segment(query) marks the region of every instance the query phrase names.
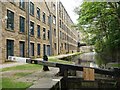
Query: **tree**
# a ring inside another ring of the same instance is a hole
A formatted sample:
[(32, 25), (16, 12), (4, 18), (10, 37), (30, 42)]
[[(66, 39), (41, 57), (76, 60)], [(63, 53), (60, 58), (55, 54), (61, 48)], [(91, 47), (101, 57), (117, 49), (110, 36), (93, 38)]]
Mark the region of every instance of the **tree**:
[(106, 53), (110, 56), (113, 55), (113, 51), (118, 52), (118, 51), (120, 48), (120, 2), (84, 2), (79, 9), (77, 7), (76, 11), (79, 15), (78, 24), (78, 26), (83, 33), (86, 34), (87, 43), (90, 44), (95, 45), (96, 52), (101, 53)]

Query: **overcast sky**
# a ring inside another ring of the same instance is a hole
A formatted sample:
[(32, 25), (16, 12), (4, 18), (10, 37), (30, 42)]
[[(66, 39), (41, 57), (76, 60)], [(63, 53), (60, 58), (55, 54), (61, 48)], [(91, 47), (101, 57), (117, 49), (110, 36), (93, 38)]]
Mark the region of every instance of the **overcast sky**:
[(63, 4), (65, 8), (70, 16), (74, 23), (77, 23), (77, 20), (75, 20), (79, 17), (78, 16), (74, 11), (74, 9), (80, 5), (81, 5), (82, 1), (83, 0), (60, 0)]

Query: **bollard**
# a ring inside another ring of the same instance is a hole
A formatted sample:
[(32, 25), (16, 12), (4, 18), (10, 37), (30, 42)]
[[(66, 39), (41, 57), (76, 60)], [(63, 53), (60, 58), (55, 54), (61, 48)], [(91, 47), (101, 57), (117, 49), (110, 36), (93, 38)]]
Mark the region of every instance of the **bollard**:
[[(45, 66), (43, 66), (43, 71), (49, 71), (49, 70), (48, 66), (43, 65)], [(43, 57), (43, 61), (48, 61), (48, 59), (47, 55), (44, 55)]]

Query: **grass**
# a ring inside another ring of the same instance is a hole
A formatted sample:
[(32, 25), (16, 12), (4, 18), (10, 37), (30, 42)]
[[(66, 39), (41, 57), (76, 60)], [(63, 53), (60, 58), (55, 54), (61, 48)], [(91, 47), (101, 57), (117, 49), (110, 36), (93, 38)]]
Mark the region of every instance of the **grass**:
[[(27, 90), (25, 89), (29, 87), (33, 84), (31, 83), (30, 83), (26, 82), (28, 83), (24, 82), (18, 82), (13, 79), (9, 78), (3, 78), (2, 81), (2, 86), (3, 90), (7, 90), (5, 88), (21, 88), (23, 90)], [(12, 90), (13, 89), (11, 89), (11, 90)]]
[(51, 62), (53, 62), (65, 64), (73, 64), (73, 62), (71, 61), (67, 61), (56, 59), (58, 58), (51, 57), (51, 59), (50, 57), (48, 61)]
[(119, 67), (120, 69), (120, 64), (113, 64), (110, 66), (115, 67)]
[(37, 71), (42, 69), (42, 65), (28, 64), (24, 64), (26, 65), (21, 65), (7, 68), (3, 68), (2, 71), (4, 72), (9, 71), (13, 72), (11, 71), (15, 71), (18, 70), (18, 72), (16, 72), (11, 76), (8, 75), (8, 77), (4, 77), (3, 75), (2, 80), (2, 88), (5, 88), (2, 90), (6, 90), (7, 87), (9, 90), (10, 90), (11, 87), (11, 90), (14, 88), (21, 88), (19, 89), (21, 90), (21, 89), (24, 90), (33, 84), (29, 82), (19, 82), (18, 83), (17, 78), (20, 78), (30, 74), (34, 73), (34, 71)]
[(14, 67), (3, 68), (2, 71), (6, 71), (15, 70), (37, 70), (42, 68), (42, 65), (29, 64), (25, 64), (25, 65), (14, 66)]

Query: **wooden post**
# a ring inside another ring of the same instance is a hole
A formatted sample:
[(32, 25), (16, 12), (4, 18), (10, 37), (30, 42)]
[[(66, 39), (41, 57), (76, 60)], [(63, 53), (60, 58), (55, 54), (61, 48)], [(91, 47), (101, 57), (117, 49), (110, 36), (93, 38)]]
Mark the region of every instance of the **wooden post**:
[(93, 81), (95, 80), (94, 72), (94, 69), (87, 68), (83, 68), (83, 79), (86, 80), (90, 81), (88, 80)]

